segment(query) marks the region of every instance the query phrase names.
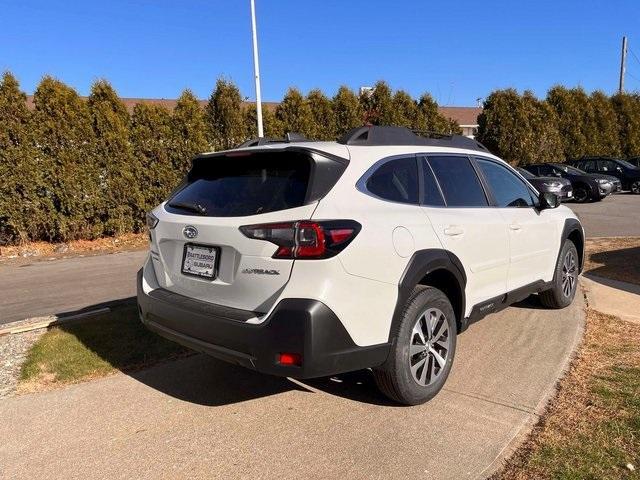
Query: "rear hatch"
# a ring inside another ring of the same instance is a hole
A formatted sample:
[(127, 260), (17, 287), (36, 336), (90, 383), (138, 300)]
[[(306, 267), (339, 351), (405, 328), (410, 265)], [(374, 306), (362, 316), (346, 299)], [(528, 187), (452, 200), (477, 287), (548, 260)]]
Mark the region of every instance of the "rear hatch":
[(176, 293), (207, 302), (254, 312), (258, 315), (267, 312), (278, 298), (289, 279), (294, 260), (272, 258), (278, 247), (272, 242), (248, 237), (240, 231), (240, 226), (310, 219), (319, 201), (335, 184), (347, 165), (347, 160), (301, 147), (240, 150), (196, 157), (184, 183), (162, 204), (152, 212), (159, 221), (152, 231), (151, 257), (160, 286)]

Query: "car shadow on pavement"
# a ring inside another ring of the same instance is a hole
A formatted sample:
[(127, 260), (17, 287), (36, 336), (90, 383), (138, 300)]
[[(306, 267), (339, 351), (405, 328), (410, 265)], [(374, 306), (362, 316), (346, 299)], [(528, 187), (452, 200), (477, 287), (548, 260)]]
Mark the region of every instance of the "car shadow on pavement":
[(186, 358), (166, 362), (145, 370), (127, 373), (131, 378), (174, 398), (191, 403), (208, 406), (221, 406), (294, 391), (305, 393), (314, 393), (318, 390), (333, 395), (360, 402), (378, 405), (393, 405), (376, 388), (371, 372), (366, 370), (317, 379), (299, 381), (258, 373), (240, 366), (233, 365), (202, 354), (195, 354)]
[(510, 307), (520, 308), (534, 310), (543, 310), (547, 309), (541, 302), (537, 294), (533, 294), (525, 299), (511, 305)]
[[(600, 265), (590, 270), (587, 275), (592, 275), (599, 278), (592, 280), (606, 284), (607, 279), (629, 283), (636, 284), (640, 283), (640, 246), (607, 251), (598, 252), (590, 255), (591, 261)], [(634, 289), (628, 290), (622, 285), (607, 285), (616, 288), (635, 293)]]
[(263, 374), (192, 351), (167, 340), (144, 328), (138, 318), (135, 297), (123, 301), (102, 303), (85, 308), (81, 311), (91, 311), (107, 306), (111, 307), (110, 313), (93, 317), (85, 321), (74, 321), (61, 325), (61, 329), (71, 334), (88, 349), (110, 365), (137, 381), (169, 396), (191, 403), (209, 406), (221, 406), (294, 391), (305, 393), (316, 393), (320, 391), (354, 401), (379, 405), (393, 405), (376, 388), (372, 373), (366, 370), (337, 375), (330, 377), (299, 381)]

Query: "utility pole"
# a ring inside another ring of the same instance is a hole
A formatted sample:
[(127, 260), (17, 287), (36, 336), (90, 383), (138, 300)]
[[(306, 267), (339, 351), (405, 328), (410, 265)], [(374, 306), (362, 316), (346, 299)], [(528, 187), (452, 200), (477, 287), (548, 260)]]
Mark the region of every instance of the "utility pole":
[(620, 69), (619, 86), (619, 93), (624, 93), (624, 79), (626, 67), (627, 45), (627, 37), (623, 36), (622, 42), (621, 63)]
[(250, 0), (251, 11), (252, 29), (253, 53), (256, 97), (256, 105), (257, 123), (258, 137), (262, 138), (264, 136), (263, 131), (262, 110), (261, 99), (260, 78), (258, 54), (257, 33), (256, 28), (255, 5), (255, 0)]

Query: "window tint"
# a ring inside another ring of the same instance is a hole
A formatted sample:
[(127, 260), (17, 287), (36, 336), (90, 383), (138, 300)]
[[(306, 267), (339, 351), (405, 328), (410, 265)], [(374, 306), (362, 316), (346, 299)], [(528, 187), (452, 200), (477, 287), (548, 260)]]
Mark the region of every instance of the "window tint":
[(168, 201), (165, 207), (168, 211), (185, 215), (194, 213), (207, 216), (220, 217), (247, 216), (304, 206), (310, 177), (312, 160), (304, 154), (289, 152), (269, 152), (252, 154), (246, 157), (226, 158), (196, 159), (185, 186)]
[(533, 206), (533, 201), (528, 187), (515, 175), (505, 167), (489, 160), (477, 159), (478, 164), (492, 192), (498, 207), (528, 207)]
[(575, 166), (580, 169), (588, 172), (591, 171), (591, 172), (596, 171), (596, 163), (594, 160), (590, 160), (585, 162), (582, 162), (579, 164)]
[(609, 160), (600, 160), (597, 162), (598, 166), (598, 170), (602, 172), (610, 172), (615, 171), (616, 164), (613, 161)]
[(470, 161), (467, 157), (453, 156), (429, 156), (428, 160), (443, 192), (448, 207), (476, 207), (488, 205), (482, 186)]
[(423, 172), (423, 195), (422, 204), (429, 206), (444, 206), (444, 199), (443, 199), (433, 173), (429, 165), (426, 161), (426, 158), (422, 158)]
[(370, 177), (366, 184), (367, 190), (380, 198), (391, 201), (405, 203), (418, 203), (418, 176), (417, 163), (415, 157), (406, 157), (389, 161), (380, 166)]
[(547, 165), (540, 165), (538, 168), (538, 173), (537, 171), (538, 176), (550, 176), (554, 173), (551, 167)]

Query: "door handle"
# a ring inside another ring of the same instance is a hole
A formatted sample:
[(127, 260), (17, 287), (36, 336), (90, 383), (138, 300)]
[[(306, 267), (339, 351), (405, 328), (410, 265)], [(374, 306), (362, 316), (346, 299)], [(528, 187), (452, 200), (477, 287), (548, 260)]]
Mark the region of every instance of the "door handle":
[(510, 229), (514, 231), (518, 231), (522, 229), (522, 227), (521, 225), (516, 223), (517, 224), (510, 224)]
[(464, 234), (464, 230), (460, 227), (456, 225), (450, 225), (444, 229), (444, 234), (448, 236), (459, 236), (463, 234)]

